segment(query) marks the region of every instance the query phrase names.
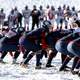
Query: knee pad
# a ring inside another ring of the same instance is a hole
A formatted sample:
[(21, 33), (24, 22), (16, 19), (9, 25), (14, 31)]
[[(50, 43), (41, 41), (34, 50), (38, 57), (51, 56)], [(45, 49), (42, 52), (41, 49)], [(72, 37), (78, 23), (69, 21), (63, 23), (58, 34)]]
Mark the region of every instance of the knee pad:
[(55, 45), (55, 49), (60, 52), (61, 52), (61, 41), (57, 41)]
[(78, 50), (80, 50), (76, 47), (78, 46), (72, 41), (68, 44), (67, 49), (70, 53), (71, 53), (76, 56), (80, 56), (80, 54)]
[(63, 54), (71, 56), (74, 56), (72, 53), (68, 52), (67, 47), (67, 43), (64, 41), (58, 41), (55, 46), (56, 50), (62, 53)]
[(66, 50), (66, 43), (64, 41), (60, 40), (56, 43), (55, 48), (58, 52), (65, 53), (67, 52), (65, 52)]

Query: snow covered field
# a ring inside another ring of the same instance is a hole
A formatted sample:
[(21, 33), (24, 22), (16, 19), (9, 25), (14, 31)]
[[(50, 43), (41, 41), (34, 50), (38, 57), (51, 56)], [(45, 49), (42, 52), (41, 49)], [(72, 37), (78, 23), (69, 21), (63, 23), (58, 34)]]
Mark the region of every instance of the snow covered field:
[[(25, 69), (21, 67), (18, 65), (13, 65), (11, 64), (12, 60), (13, 59), (9, 56), (11, 55), (7, 55), (4, 60), (5, 61), (9, 63), (10, 64), (0, 64), (0, 80), (80, 80), (80, 79), (77, 75), (73, 75), (69, 72), (60, 72), (58, 71), (61, 64), (60, 58), (60, 54), (59, 53), (55, 59), (54, 58), (52, 64), (56, 66), (52, 68), (49, 68), (38, 70), (35, 69), (35, 59), (36, 61), (35, 56), (30, 62), (30, 63), (29, 67)], [(4, 9), (8, 16), (10, 10), (15, 6), (18, 6), (18, 9), (21, 11), (27, 3), (31, 9), (33, 5), (36, 4), (38, 6), (43, 5), (45, 8), (47, 4), (52, 5), (53, 5), (57, 8), (59, 5), (66, 4), (72, 6), (74, 5), (79, 11), (80, 5), (80, 0), (0, 0), (0, 8), (4, 8)], [(45, 57), (42, 61), (43, 65), (43, 67), (45, 67), (46, 61)], [(21, 54), (18, 59), (18, 62), (20, 62), (22, 58), (22, 54)], [(72, 60), (69, 64), (70, 67), (72, 64)]]
[[(69, 72), (60, 72), (58, 71), (61, 64), (60, 61), (61, 63), (60, 58), (60, 53), (57, 53), (59, 54), (55, 57), (57, 58), (54, 58), (52, 64), (56, 66), (52, 68), (45, 68), (46, 61), (48, 59), (43, 58), (42, 62), (43, 64), (42, 68), (43, 66), (44, 68), (43, 69), (37, 70), (35, 68), (35, 63), (36, 62), (35, 55), (31, 61), (30, 60), (29, 67), (25, 68), (23, 68), (19, 65), (13, 65), (11, 64), (12, 58), (11, 59), (10, 55), (7, 55), (4, 60), (5, 61), (9, 63), (10, 64), (0, 64), (0, 80), (80, 80), (80, 79), (77, 75), (73, 75)], [(18, 59), (18, 60), (16, 61), (21, 62), (22, 56), (22, 54), (21, 54)], [(71, 66), (72, 62), (72, 61), (67, 65)]]

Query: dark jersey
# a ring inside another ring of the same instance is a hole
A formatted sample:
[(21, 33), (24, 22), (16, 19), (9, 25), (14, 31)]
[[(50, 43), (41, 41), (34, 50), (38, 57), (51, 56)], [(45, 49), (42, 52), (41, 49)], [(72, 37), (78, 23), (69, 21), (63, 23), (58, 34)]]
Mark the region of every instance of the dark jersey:
[(31, 15), (33, 20), (35, 21), (39, 20), (40, 12), (39, 10), (35, 9), (33, 11), (32, 9)]

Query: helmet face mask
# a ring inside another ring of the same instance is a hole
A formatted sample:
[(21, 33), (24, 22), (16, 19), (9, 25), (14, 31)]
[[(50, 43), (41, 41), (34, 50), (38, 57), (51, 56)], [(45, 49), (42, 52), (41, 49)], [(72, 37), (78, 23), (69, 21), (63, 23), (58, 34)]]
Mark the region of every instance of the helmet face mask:
[(43, 23), (43, 28), (45, 28), (45, 30), (49, 32), (49, 28), (51, 27), (51, 22), (47, 20), (46, 19)]
[(22, 33), (26, 30), (22, 27), (19, 27), (17, 30), (17, 33)]

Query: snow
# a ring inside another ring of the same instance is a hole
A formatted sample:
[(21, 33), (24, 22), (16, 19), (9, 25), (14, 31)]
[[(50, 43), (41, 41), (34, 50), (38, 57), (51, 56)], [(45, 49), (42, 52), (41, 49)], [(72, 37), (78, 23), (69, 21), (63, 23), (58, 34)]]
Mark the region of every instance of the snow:
[[(59, 52), (55, 59), (54, 58), (52, 64), (56, 66), (52, 68), (49, 68), (37, 70), (35, 68), (35, 61), (36, 63), (35, 55), (30, 62), (30, 63), (29, 67), (25, 68), (23, 68), (19, 65), (13, 65), (11, 64), (12, 60), (12, 59), (9, 54), (5, 57), (4, 61), (8, 62), (8, 64), (0, 64), (0, 80), (80, 80), (80, 78), (76, 75), (72, 75), (69, 70), (69, 72), (59, 72), (59, 68), (61, 65), (60, 53)], [(0, 0), (0, 8), (4, 8), (4, 9), (7, 14), (8, 15), (11, 9), (15, 7), (16, 5), (21, 12), (25, 5), (26, 5), (30, 6), (28, 7), (32, 9), (33, 5), (37, 5), (39, 7), (41, 5), (45, 6), (43, 7), (45, 8), (47, 4), (52, 5), (53, 5), (57, 8), (60, 4), (62, 6), (63, 4), (70, 5), (72, 8), (73, 4), (79, 11), (80, 5), (80, 0)], [(45, 67), (46, 61), (48, 59), (43, 58), (42, 63), (43, 63), (43, 67)], [(18, 59), (18, 62), (21, 62), (22, 58), (22, 54), (21, 54)], [(68, 65), (71, 66), (72, 64), (72, 60)]]
[[(49, 68), (45, 68), (46, 61), (47, 59), (43, 57), (42, 62), (42, 66), (43, 68), (39, 70), (35, 69), (35, 64), (36, 62), (35, 55), (29, 63), (29, 66), (25, 68), (24, 68), (17, 64), (11, 64), (12, 60), (12, 57), (8, 54), (4, 59), (5, 62), (8, 62), (8, 64), (0, 64), (0, 80), (7, 80), (5, 79), (10, 80), (79, 80), (79, 77), (76, 75), (72, 75), (69, 70), (69, 72), (59, 72), (59, 68), (61, 65), (60, 53), (57, 54), (59, 55), (55, 56), (57, 57), (53, 59), (52, 64), (53, 65), (56, 67)], [(24, 54), (20, 54), (20, 56), (18, 58), (17, 62), (21, 62), (22, 58), (22, 55)], [(72, 61), (67, 65), (71, 66), (72, 62)]]

